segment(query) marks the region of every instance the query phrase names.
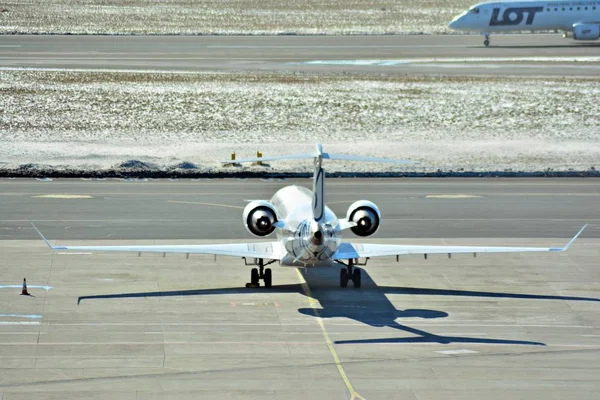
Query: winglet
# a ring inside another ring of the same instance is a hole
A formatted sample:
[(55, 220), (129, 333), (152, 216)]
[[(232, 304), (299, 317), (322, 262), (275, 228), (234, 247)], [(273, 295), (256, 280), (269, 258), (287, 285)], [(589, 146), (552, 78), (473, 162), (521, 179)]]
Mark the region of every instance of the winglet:
[(54, 250), (54, 248), (50, 243), (38, 229), (34, 224), (32, 221), (31, 224), (32, 226), (38, 234), (43, 240), (49, 248)]
[(550, 250), (557, 251), (566, 251), (571, 245), (580, 235), (585, 229), (586, 228), (588, 224), (585, 224), (577, 233), (564, 247), (560, 248), (553, 248)]

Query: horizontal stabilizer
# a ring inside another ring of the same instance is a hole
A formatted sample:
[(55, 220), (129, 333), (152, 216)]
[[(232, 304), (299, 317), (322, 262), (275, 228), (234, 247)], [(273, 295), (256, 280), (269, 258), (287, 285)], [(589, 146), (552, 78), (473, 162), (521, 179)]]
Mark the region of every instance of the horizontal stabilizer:
[[(255, 157), (235, 160), (235, 163), (244, 163), (287, 160), (306, 159), (311, 159), (320, 157), (325, 160), (351, 161), (364, 162), (389, 163), (396, 164), (420, 164), (418, 162), (407, 160), (399, 160), (386, 158), (366, 157), (342, 154), (322, 153), (306, 153), (304, 154), (296, 154), (275, 156), (259, 157)], [(230, 160), (220, 162), (227, 164), (233, 162)]]
[[(292, 155), (273, 156), (261, 157), (255, 157), (243, 159), (238, 159), (232, 162), (239, 163), (245, 163), (265, 161), (291, 160), (298, 159), (311, 159), (317, 156), (314, 154), (294, 154)], [(226, 164), (232, 163), (231, 159), (226, 161), (221, 161), (221, 163)]]
[(344, 154), (340, 154), (322, 153), (323, 160), (324, 159), (347, 161), (371, 162), (382, 163), (405, 164), (419, 164), (419, 162), (408, 160), (401, 160), (385, 158), (367, 157), (348, 155)]

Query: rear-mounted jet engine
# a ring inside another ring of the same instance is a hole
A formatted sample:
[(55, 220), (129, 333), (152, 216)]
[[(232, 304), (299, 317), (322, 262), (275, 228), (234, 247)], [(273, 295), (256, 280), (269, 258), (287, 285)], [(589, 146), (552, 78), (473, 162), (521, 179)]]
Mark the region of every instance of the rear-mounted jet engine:
[(260, 237), (269, 235), (274, 231), (275, 227), (274, 225), (277, 221), (276, 211), (268, 201), (262, 200), (256, 200), (249, 203), (245, 208), (243, 214), (243, 222), (247, 230), (252, 234)]
[(355, 227), (350, 228), (354, 234), (365, 237), (372, 235), (378, 230), (381, 218), (381, 214), (377, 206), (372, 202), (365, 200), (361, 200), (353, 203), (349, 208), (346, 215), (347, 220), (357, 223)]

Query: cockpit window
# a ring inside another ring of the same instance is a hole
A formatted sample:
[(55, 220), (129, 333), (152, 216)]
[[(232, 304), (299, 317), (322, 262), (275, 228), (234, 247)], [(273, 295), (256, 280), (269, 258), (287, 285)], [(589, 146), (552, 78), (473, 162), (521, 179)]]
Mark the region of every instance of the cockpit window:
[(476, 8), (471, 9), (470, 12), (476, 14), (480, 13), (479, 12), (479, 8), (476, 7)]

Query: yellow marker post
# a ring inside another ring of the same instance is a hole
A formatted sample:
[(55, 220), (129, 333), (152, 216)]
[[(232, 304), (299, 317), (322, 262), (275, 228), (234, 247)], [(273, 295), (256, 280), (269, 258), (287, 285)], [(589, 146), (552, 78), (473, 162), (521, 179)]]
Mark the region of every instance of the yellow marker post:
[[(257, 151), (257, 158), (262, 158), (262, 152)], [(257, 161), (256, 165), (257, 164), (258, 165), (262, 165), (262, 161)]]
[(231, 161), (235, 161), (236, 157), (236, 153), (234, 152), (232, 152), (231, 155)]

